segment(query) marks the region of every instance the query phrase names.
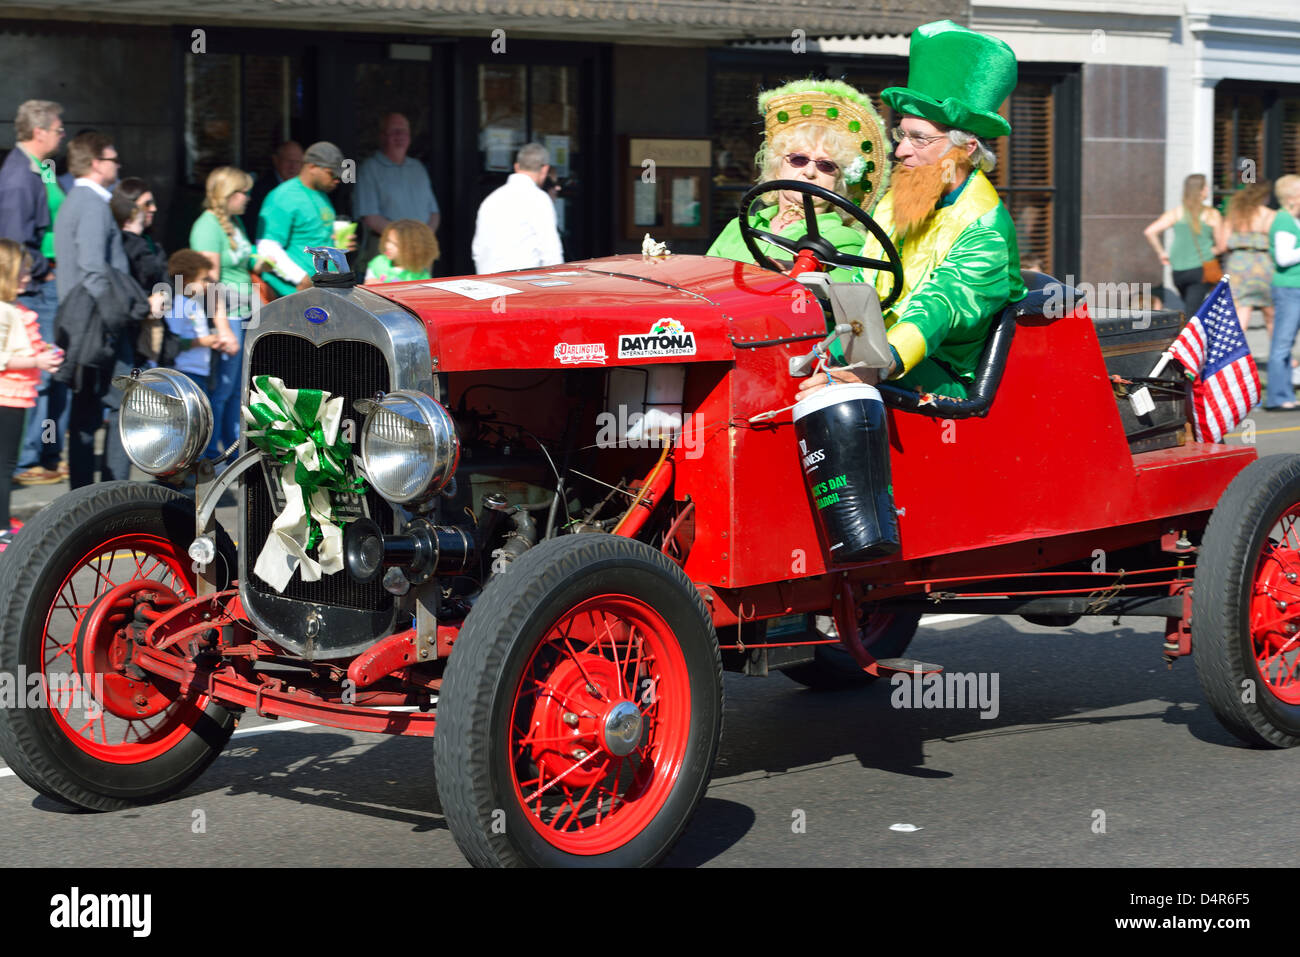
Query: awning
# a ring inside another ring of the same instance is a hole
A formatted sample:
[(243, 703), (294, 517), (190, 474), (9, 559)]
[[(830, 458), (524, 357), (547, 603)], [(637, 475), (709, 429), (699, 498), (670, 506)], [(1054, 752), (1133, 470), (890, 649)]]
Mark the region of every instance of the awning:
[(192, 0), (115, 0), (111, 5), (87, 0), (40, 0), (39, 5), (0, 4), (0, 16), (151, 23), (195, 23), (199, 11), (204, 23), (330, 29), (491, 35), (493, 29), (504, 29), (510, 35), (619, 40), (688, 39), (711, 42), (791, 36), (798, 29), (807, 37), (908, 33), (921, 23), (947, 18), (969, 23), (969, 0), (727, 0), (227, 0), (198, 8)]

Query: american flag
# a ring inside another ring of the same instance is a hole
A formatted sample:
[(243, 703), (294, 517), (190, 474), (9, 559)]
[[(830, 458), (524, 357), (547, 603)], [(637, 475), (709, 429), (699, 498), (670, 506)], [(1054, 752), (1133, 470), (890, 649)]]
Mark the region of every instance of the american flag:
[(1260, 385), (1257, 369), (1249, 350), (1236, 313), (1227, 276), (1223, 276), (1169, 349), (1172, 354), (1190, 373), (1198, 374), (1193, 389), (1193, 423), (1197, 441), (1219, 442), (1244, 419), (1260, 397)]

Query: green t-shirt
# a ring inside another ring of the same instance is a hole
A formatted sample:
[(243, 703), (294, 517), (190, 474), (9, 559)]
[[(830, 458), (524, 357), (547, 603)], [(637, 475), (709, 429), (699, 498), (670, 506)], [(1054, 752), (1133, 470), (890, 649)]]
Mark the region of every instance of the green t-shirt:
[(1202, 218), (1199, 236), (1193, 233), (1185, 210), (1173, 227), (1173, 238), (1169, 252), (1170, 266), (1172, 270), (1178, 271), (1199, 268), (1202, 263), (1213, 258), (1213, 228)]
[(398, 267), (387, 257), (381, 254), (372, 258), (368, 265), (364, 282), (369, 283), (383, 283), (418, 280), (429, 280), (432, 274), (428, 271), (417, 271)]
[[(312, 255), (305, 252), (307, 246), (327, 247), (332, 245), (335, 211), (325, 193), (307, 187), (300, 178), (295, 177), (277, 186), (268, 193), (259, 212), (258, 231), (260, 239), (270, 239), (282, 246), (292, 261), (311, 275), (314, 271)], [(268, 270), (263, 276), (277, 293), (284, 294), (292, 293), (296, 287)]]
[[(1279, 209), (1274, 219), (1273, 225), (1270, 231), (1270, 244), (1275, 254), (1277, 247), (1276, 237), (1281, 233), (1288, 233), (1296, 237), (1296, 243), (1300, 247), (1300, 226), (1292, 215), (1284, 209)], [(1285, 267), (1275, 264), (1275, 269), (1272, 284), (1279, 287), (1290, 288), (1300, 288), (1300, 263)]]
[(230, 238), (213, 212), (205, 210), (192, 226), (189, 239), (190, 248), (200, 252), (220, 253), (220, 282), (228, 291), (227, 303), (228, 315), (244, 319), (251, 314), (252, 290), (251, 267), (254, 251), (239, 217), (231, 217), (235, 233), (235, 244), (232, 248)]
[[(859, 254), (866, 240), (864, 233), (843, 223), (837, 212), (823, 212), (816, 217), (820, 234), (840, 251), (852, 255)], [(738, 219), (732, 219), (708, 250), (707, 255), (752, 263), (754, 260), (742, 238)], [(779, 208), (777, 203), (757, 211), (751, 218), (751, 226), (764, 231), (771, 231), (771, 223)], [(794, 258), (790, 252), (761, 239), (756, 241), (761, 251), (770, 258), (776, 257), (787, 260)], [(779, 231), (778, 235), (793, 240), (801, 239), (807, 232), (804, 221), (800, 219)], [(854, 269), (840, 267), (831, 269), (829, 274), (833, 281), (849, 281)]]
[(46, 190), (50, 214), (50, 228), (41, 236), (41, 253), (46, 259), (55, 260), (54, 241), (54, 221), (66, 195), (57, 181), (52, 160), (47, 161), (48, 165), (39, 163), (23, 149), (30, 162), (32, 170), (41, 177)]

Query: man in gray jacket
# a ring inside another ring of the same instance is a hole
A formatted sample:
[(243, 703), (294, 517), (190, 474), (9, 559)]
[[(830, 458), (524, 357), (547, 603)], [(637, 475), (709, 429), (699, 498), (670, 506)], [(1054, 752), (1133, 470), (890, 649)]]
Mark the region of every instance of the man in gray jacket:
[[(110, 295), (109, 270), (116, 269), (129, 277), (129, 267), (119, 231), (109, 209), (110, 186), (117, 181), (120, 161), (111, 140), (101, 132), (80, 133), (68, 143), (68, 170), (76, 177), (74, 187), (67, 195), (55, 223), (56, 284), (61, 304), (76, 287), (83, 285), (95, 300)], [(94, 434), (104, 422), (104, 406), (110, 409), (101, 480), (128, 479), (130, 464), (120, 439), (117, 422), (122, 394), (114, 388), (106, 394), (87, 385), (73, 395), (69, 419), (69, 448), (70, 488), (74, 489), (94, 483)], [(129, 372), (134, 360), (134, 344), (128, 332), (122, 332), (117, 340), (118, 372)]]

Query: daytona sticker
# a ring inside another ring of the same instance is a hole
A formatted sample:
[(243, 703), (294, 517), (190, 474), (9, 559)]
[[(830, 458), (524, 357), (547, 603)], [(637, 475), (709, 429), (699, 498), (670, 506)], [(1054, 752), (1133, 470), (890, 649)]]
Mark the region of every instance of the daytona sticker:
[(604, 343), (596, 343), (574, 344), (568, 343), (557, 343), (554, 348), (554, 358), (559, 360), (563, 364), (578, 364), (582, 363), (605, 364), (607, 358)]
[(634, 359), (694, 355), (696, 351), (694, 334), (686, 331), (679, 321), (669, 318), (664, 318), (655, 322), (649, 333), (634, 335), (620, 335), (618, 347), (618, 359), (630, 358)]

